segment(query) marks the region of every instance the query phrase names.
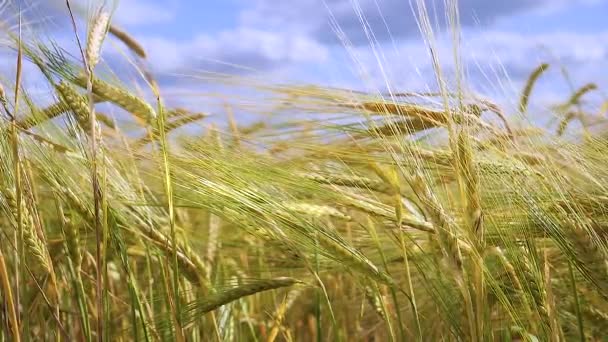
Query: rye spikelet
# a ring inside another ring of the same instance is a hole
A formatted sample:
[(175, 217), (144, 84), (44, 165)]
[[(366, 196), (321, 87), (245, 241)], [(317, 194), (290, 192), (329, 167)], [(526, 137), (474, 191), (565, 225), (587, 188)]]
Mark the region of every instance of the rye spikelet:
[(421, 118), (410, 118), (408, 119), (400, 120), (387, 123), (381, 126), (372, 128), (366, 131), (362, 136), (373, 136), (388, 137), (404, 135), (408, 135), (427, 130), (438, 126), (434, 122)]
[(102, 12), (98, 14), (89, 31), (87, 39), (87, 45), (85, 55), (89, 69), (93, 70), (98, 63), (100, 59), (101, 48), (106, 35), (107, 30), (110, 18), (109, 14)]
[[(32, 114), (23, 119), (19, 121), (18, 125), (23, 129), (26, 130), (38, 125), (48, 120), (51, 120), (65, 113), (69, 112), (71, 108), (65, 101), (61, 100), (62, 101), (52, 104), (47, 107), (41, 109), (33, 108), (32, 110)], [(101, 100), (97, 97), (94, 97), (94, 102), (98, 102)], [(87, 101), (86, 96), (83, 96)]]
[(444, 112), (435, 110), (412, 104), (402, 103), (378, 102), (365, 102), (357, 106), (353, 106), (356, 108), (358, 107), (372, 113), (397, 115), (400, 116), (418, 118), (424, 120), (428, 125), (439, 126), (447, 122), (447, 116)]
[(561, 330), (561, 326), (558, 317), (557, 308), (555, 298), (553, 294), (553, 286), (551, 280), (551, 267), (548, 256), (548, 252), (546, 249), (544, 252), (544, 286), (545, 300), (552, 340), (555, 341), (563, 340), (563, 333)]
[(114, 129), (116, 128), (114, 121), (107, 115), (106, 114), (97, 112), (96, 115), (97, 120), (104, 125), (109, 128)]
[[(563, 135), (568, 125), (572, 120), (577, 119), (585, 126), (587, 125), (588, 117), (582, 110), (580, 106), (582, 97), (589, 92), (598, 89), (597, 85), (594, 83), (588, 83), (580, 88), (574, 92), (566, 102), (562, 104), (555, 107), (554, 110), (558, 113), (562, 114), (563, 118), (558, 125), (557, 134), (559, 136)], [(568, 110), (573, 106), (578, 106), (578, 108), (573, 110)]]

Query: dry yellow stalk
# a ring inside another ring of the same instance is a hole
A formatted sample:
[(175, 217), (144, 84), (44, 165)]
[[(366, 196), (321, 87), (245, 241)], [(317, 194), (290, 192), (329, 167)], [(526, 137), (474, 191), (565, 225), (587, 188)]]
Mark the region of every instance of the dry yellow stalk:
[(300, 295), (302, 291), (299, 287), (294, 289), (290, 290), (286, 297), (280, 305), (276, 310), (274, 316), (274, 323), (272, 329), (268, 335), (267, 342), (273, 342), (277, 337), (287, 310), (292, 306), (295, 301)]
[(8, 318), (9, 322), (12, 332), (12, 338), (17, 342), (21, 341), (21, 337), (17, 315), (10, 282), (11, 277), (9, 276), (4, 257), (1, 249), (0, 251), (0, 282), (2, 286), (3, 296), (5, 304), (4, 307), (8, 312)]

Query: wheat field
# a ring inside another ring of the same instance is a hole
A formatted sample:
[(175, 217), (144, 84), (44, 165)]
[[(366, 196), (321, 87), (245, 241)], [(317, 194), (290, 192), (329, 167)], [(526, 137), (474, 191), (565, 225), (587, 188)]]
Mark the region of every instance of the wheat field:
[[(99, 10), (88, 18), (73, 14), (72, 21), (88, 21), (87, 32), (78, 32), (81, 54), (73, 57), (52, 41), (24, 35), (18, 27), (3, 27), (6, 44), (16, 52), (16, 78), (1, 77), (0, 162), (0, 339), (13, 341), (603, 341), (608, 332), (608, 142), (604, 108), (592, 113), (581, 108), (582, 99), (598, 87), (589, 82), (555, 105), (554, 111), (561, 119), (548, 129), (534, 125), (528, 103), (534, 100), (535, 85), (552, 64), (530, 65), (530, 75), (513, 111), (447, 82), (437, 64), (438, 93), (374, 93), (299, 84), (246, 84), (259, 97), (248, 106), (263, 108), (267, 116), (256, 122), (242, 122), (227, 108), (212, 122), (204, 105), (197, 112), (165, 105), (163, 87), (146, 67), (146, 48), (112, 22), (111, 12)], [(100, 52), (110, 35), (132, 52), (127, 58), (138, 76), (129, 83), (107, 70)], [(41, 105), (34, 90), (23, 85), (24, 63), (29, 63), (43, 75), (53, 99), (51, 105)], [(194, 124), (206, 129), (194, 132), (182, 128)], [(234, 79), (215, 79), (229, 85)]]

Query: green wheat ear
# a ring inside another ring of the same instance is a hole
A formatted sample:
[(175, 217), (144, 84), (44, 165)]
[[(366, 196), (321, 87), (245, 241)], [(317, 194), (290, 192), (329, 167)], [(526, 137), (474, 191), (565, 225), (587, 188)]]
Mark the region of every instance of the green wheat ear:
[(87, 97), (80, 94), (68, 83), (62, 80), (56, 87), (57, 91), (62, 99), (69, 107), (74, 114), (76, 119), (79, 124), (85, 131), (89, 131), (89, 107)]
[(299, 280), (287, 277), (279, 277), (279, 278), (255, 280), (228, 289), (216, 291), (203, 299), (188, 303), (182, 311), (182, 320), (183, 324), (189, 324), (198, 318), (205, 314), (215, 310), (222, 306), (252, 295), (263, 292), (291, 286), (302, 282)]
[[(93, 93), (102, 100), (108, 101), (113, 103), (146, 122), (151, 122), (156, 116), (154, 109), (148, 103), (131, 93), (121, 88), (111, 85), (108, 83), (97, 78), (93, 79)], [(86, 88), (86, 78), (82, 77), (78, 77), (73, 81), (81, 87)]]

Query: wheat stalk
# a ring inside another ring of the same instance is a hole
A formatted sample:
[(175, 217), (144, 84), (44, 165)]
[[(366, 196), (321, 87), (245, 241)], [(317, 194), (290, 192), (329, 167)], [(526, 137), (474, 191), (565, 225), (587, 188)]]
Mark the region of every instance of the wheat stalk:
[(456, 162), (458, 166), (458, 170), (462, 184), (462, 190), (463, 196), (466, 202), (466, 215), (471, 235), (482, 249), (484, 236), (483, 216), (479, 191), (479, 177), (478, 172), (474, 167), (471, 144), (466, 132), (459, 133), (456, 152)]
[(8, 273), (4, 256), (0, 248), (0, 282), (2, 286), (3, 298), (5, 305), (12, 334), (12, 338), (17, 342), (21, 341), (21, 335), (19, 327), (19, 321), (17, 317), (17, 312), (13, 298), (13, 293), (10, 282), (11, 278)]
[(66, 239), (67, 247), (69, 255), (75, 265), (77, 270), (79, 270), (82, 263), (82, 251), (80, 243), (80, 238), (78, 228), (70, 220), (66, 220), (64, 227), (66, 227), (64, 231)]
[[(184, 273), (190, 281), (206, 286), (205, 282), (203, 282), (204, 276), (208, 271), (203, 261), (184, 244), (179, 244), (177, 257), (181, 267), (184, 269)], [(80, 215), (88, 222), (93, 222), (94, 217), (92, 211), (89, 206), (79, 199), (68, 187), (62, 186), (48, 177), (45, 177), (55, 188), (57, 192), (61, 194)], [(173, 250), (170, 239), (157, 229), (154, 229), (143, 224), (135, 225), (136, 229), (153, 242), (159, 248), (169, 255), (173, 254)]]

